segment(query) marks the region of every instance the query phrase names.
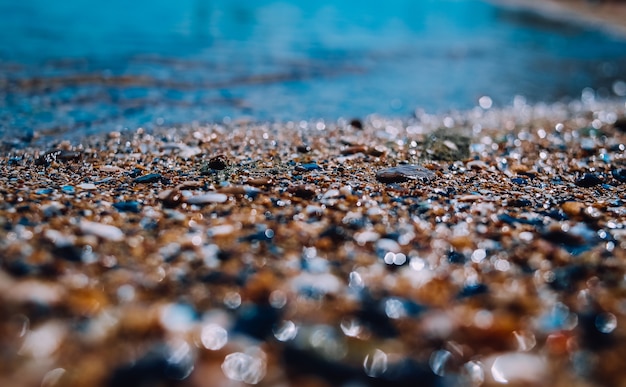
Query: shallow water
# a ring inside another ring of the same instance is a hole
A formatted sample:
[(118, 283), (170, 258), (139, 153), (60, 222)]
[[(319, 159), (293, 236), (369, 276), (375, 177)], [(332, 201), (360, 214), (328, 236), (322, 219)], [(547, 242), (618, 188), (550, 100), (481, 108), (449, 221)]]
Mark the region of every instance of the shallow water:
[(377, 113), (392, 116), (408, 116), (417, 108), (438, 112), (475, 107), (481, 96), (484, 107), (509, 105), (517, 94), (531, 101), (551, 101), (580, 97), (582, 89), (591, 88), (603, 97), (623, 97), (626, 93), (626, 41), (578, 26), (552, 21), (532, 14), (505, 10), (475, 0), (390, 0), (383, 2), (332, 1), (156, 0), (89, 2), (78, 0), (55, 2), (40, 0), (0, 0), (0, 132), (5, 138), (31, 130), (59, 135), (212, 121), (243, 116), (273, 120), (351, 117)]

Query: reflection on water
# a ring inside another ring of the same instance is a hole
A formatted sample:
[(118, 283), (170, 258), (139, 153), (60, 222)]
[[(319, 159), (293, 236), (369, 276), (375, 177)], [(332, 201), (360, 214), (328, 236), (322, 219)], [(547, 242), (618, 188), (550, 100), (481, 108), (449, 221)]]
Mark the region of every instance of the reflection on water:
[(0, 0), (0, 129), (6, 135), (26, 128), (57, 133), (98, 131), (140, 126), (169, 125), (250, 115), (257, 119), (294, 119), (351, 117), (376, 113), (407, 116), (417, 107), (433, 112), (474, 107), (484, 95), (496, 106), (511, 103), (515, 95), (523, 95), (532, 101), (548, 101), (579, 96), (582, 89), (590, 86), (604, 96), (615, 96), (626, 78), (626, 43), (600, 33), (519, 12), (505, 11), (477, 0), (388, 0), (384, 2), (278, 0), (153, 0), (90, 2), (71, 0), (53, 2), (42, 0)]

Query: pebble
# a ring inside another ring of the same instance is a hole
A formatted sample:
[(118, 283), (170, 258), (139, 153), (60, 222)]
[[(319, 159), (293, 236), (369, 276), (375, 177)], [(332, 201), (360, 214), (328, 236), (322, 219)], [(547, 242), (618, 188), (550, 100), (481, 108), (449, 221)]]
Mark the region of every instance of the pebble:
[(80, 229), (84, 234), (93, 235), (107, 240), (114, 241), (122, 241), (125, 236), (122, 230), (118, 227), (90, 221), (82, 220), (80, 223)]
[(202, 205), (214, 203), (222, 203), (227, 202), (228, 198), (227, 194), (210, 192), (210, 193), (201, 194), (188, 197), (185, 198), (185, 202), (192, 205)]
[(399, 183), (411, 180), (420, 180), (423, 182), (434, 179), (435, 173), (419, 165), (399, 165), (399, 166), (383, 169), (376, 172), (376, 179), (383, 183)]
[(126, 201), (124, 202), (118, 202), (113, 204), (113, 208), (114, 207), (121, 212), (141, 213), (141, 205), (139, 202), (135, 201)]
[(591, 173), (586, 173), (581, 177), (575, 180), (575, 184), (580, 187), (582, 187), (589, 188), (603, 183), (603, 180), (595, 174)]
[(566, 215), (573, 217), (581, 216), (583, 213), (586, 207), (587, 206), (583, 203), (571, 201), (567, 201), (562, 204), (561, 207)]
[(223, 155), (218, 155), (211, 158), (206, 165), (209, 168), (213, 170), (223, 170), (227, 168), (228, 166), (228, 162), (227, 158)]
[(626, 182), (626, 169), (622, 168), (616, 168), (618, 169), (613, 169), (611, 172), (612, 176), (618, 181), (622, 183)]
[(157, 173), (153, 173), (149, 174), (137, 177), (134, 180), (134, 182), (140, 184), (153, 183), (157, 182), (162, 181), (163, 177), (161, 174)]
[(78, 184), (77, 187), (84, 190), (96, 190), (97, 188), (97, 186), (95, 184), (91, 183), (80, 183), (82, 184)]
[[(621, 306), (626, 271), (624, 189), (621, 179), (626, 134), (610, 128), (611, 115), (579, 106), (566, 118), (569, 106), (525, 105), (524, 112), (449, 113), (471, 133), (472, 157), (459, 156), (464, 142), (438, 136), (438, 147), (454, 159), (434, 162), (424, 147), (430, 133), (436, 133), (442, 117), (419, 114), (405, 120), (374, 117), (358, 132), (342, 120), (319, 125), (257, 124), (242, 121), (188, 128), (125, 131), (116, 138), (93, 137), (74, 147), (61, 143), (63, 149), (80, 151), (85, 163), (54, 159), (35, 166), (37, 140), (0, 154), (0, 303), (6, 316), (0, 323), (4, 353), (0, 384), (39, 385), (42, 381), (78, 385), (185, 385), (258, 383), (264, 385), (618, 385), (626, 378), (626, 371), (619, 362), (626, 347)], [(592, 195), (572, 182), (586, 172), (604, 181)], [(229, 155), (224, 173), (208, 167), (204, 176), (198, 167), (216, 155)], [(185, 144), (200, 144), (195, 160), (180, 157)], [(155, 184), (135, 184), (146, 174), (156, 174)], [(298, 140), (313, 149), (307, 154), (297, 151)], [(41, 359), (54, 359), (54, 365), (40, 368)], [(514, 178), (526, 180), (527, 185), (515, 185)], [(308, 163), (322, 168), (307, 172)], [(614, 114), (624, 115), (623, 102)]]

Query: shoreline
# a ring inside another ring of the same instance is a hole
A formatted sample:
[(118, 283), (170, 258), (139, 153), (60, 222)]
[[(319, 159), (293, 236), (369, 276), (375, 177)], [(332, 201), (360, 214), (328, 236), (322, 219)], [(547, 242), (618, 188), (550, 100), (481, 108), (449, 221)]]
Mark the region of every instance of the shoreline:
[(626, 36), (626, 3), (621, 3), (604, 1), (592, 2), (585, 0), (487, 0), (493, 3), (502, 6), (518, 10), (526, 10), (555, 19), (563, 19), (594, 27), (624, 39)]
[(358, 383), (365, 385), (499, 385), (505, 379), (512, 385), (615, 385), (626, 377), (619, 359), (626, 357), (626, 310), (623, 299), (626, 271), (626, 155), (626, 105), (624, 101), (600, 102), (590, 99), (566, 104), (517, 104), (507, 109), (477, 109), (446, 115), (417, 114), (416, 118), (401, 120), (372, 116), (363, 121), (256, 124), (243, 121), (192, 128), (114, 133), (88, 137), (79, 143), (58, 142), (55, 147), (28, 147), (0, 153), (0, 313), (0, 341), (5, 349), (0, 366), (0, 385), (35, 385), (131, 385), (143, 381), (189, 386), (238, 384), (331, 386)]

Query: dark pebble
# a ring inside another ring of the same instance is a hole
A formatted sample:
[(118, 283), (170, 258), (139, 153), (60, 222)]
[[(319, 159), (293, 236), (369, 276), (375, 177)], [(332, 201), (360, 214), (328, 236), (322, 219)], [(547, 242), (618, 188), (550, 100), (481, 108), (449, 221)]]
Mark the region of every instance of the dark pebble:
[(384, 301), (375, 299), (373, 297), (370, 293), (364, 291), (361, 304), (361, 309), (357, 311), (356, 318), (370, 330), (375, 335), (382, 338), (394, 338), (398, 336), (398, 331), (396, 327), (392, 322), (385, 312), (385, 306)]
[(616, 343), (614, 332), (604, 333), (598, 330), (598, 325), (602, 324), (601, 320), (603, 317), (601, 313), (595, 312), (586, 312), (578, 315), (578, 329), (582, 330), (581, 344), (583, 348), (594, 350), (599, 350), (608, 348), (617, 344)]
[(153, 183), (161, 181), (163, 177), (161, 174), (155, 173), (154, 173), (146, 175), (135, 178), (134, 182), (137, 183)]
[(521, 178), (512, 178), (511, 180), (514, 184), (521, 185), (526, 185), (528, 184), (528, 180)]
[(576, 290), (576, 283), (583, 280), (587, 277), (587, 269), (584, 265), (578, 264), (568, 265), (570, 266), (560, 267), (553, 270), (554, 276), (554, 280), (550, 283), (550, 287), (556, 290), (563, 291), (572, 291)]
[(305, 145), (301, 145), (296, 147), (297, 151), (297, 152), (302, 153), (307, 153), (311, 152), (312, 148), (309, 146)]
[(578, 235), (568, 232), (560, 230), (552, 230), (542, 234), (542, 236), (544, 239), (556, 244), (567, 246), (580, 246), (585, 244), (584, 238)]
[(35, 165), (43, 165), (47, 166), (54, 161), (62, 161), (64, 162), (76, 160), (80, 160), (81, 156), (80, 152), (71, 151), (63, 150), (52, 150), (47, 152), (43, 155), (39, 157), (35, 161)]
[(514, 199), (509, 202), (509, 206), (514, 207), (529, 207), (533, 204), (532, 203), (530, 200), (526, 199)]
[[(361, 379), (365, 381), (365, 375), (362, 366), (352, 365), (337, 361), (328, 360), (312, 350), (291, 344), (282, 351), (282, 361), (287, 369), (287, 373), (300, 376), (309, 375), (319, 378), (328, 383), (324, 385), (337, 386), (347, 385), (346, 383)], [(373, 385), (370, 383), (365, 385)]]
[(626, 183), (626, 169), (620, 168), (616, 169), (613, 169), (611, 173), (614, 178), (620, 182), (624, 183), (625, 181)]
[(626, 117), (619, 117), (614, 124), (614, 128), (619, 129), (617, 130), (625, 131), (626, 133)]
[(488, 291), (488, 287), (484, 284), (475, 284), (471, 285), (468, 285), (463, 288), (459, 293), (457, 297), (459, 298), (463, 298), (475, 296), (487, 293)]
[(143, 171), (141, 170), (143, 169), (136, 168), (129, 172), (128, 171), (128, 175), (132, 178), (136, 178), (140, 176)]
[(586, 173), (581, 177), (576, 180), (575, 183), (578, 186), (587, 188), (595, 186), (600, 184), (604, 181), (601, 179), (596, 175), (592, 173)]
[(50, 188), (42, 188), (44, 189), (39, 189), (35, 191), (35, 194), (42, 195), (48, 195), (54, 192), (54, 190)]
[(335, 225), (331, 225), (324, 230), (319, 236), (320, 238), (329, 237), (333, 242), (338, 243), (352, 239), (352, 238), (345, 228)]
[(221, 155), (219, 155), (212, 158), (208, 161), (207, 165), (210, 169), (217, 170), (223, 170), (227, 168), (228, 166), (228, 161), (225, 156)]
[(350, 126), (351, 126), (354, 128), (362, 130), (363, 128), (363, 124), (361, 120), (359, 119), (352, 119), (350, 122)]
[(279, 310), (268, 305), (253, 305), (255, 304), (241, 307), (232, 331), (243, 334), (259, 340), (263, 340), (272, 334), (273, 327), (279, 322), (281, 316)]
[(184, 198), (181, 192), (176, 189), (165, 191), (159, 194), (159, 198), (162, 202), (163, 206), (166, 208), (175, 208), (182, 203)]
[(27, 263), (20, 259), (21, 260), (16, 260), (6, 263), (4, 269), (12, 275), (16, 277), (21, 277), (29, 275), (35, 271), (35, 268), (31, 265)]
[(431, 171), (418, 165), (400, 165), (398, 166), (384, 169), (376, 172), (376, 179), (380, 182), (389, 184), (390, 183), (398, 183), (405, 182), (409, 180), (418, 180), (427, 181), (432, 179), (436, 175)]
[(466, 258), (463, 254), (458, 252), (454, 250), (452, 250), (448, 252), (447, 257), (449, 262), (455, 264), (463, 264), (466, 262)]
[(289, 187), (288, 192), (297, 197), (305, 199), (309, 199), (313, 198), (316, 194), (315, 190), (309, 187), (303, 185), (299, 185), (297, 186)]
[(194, 368), (194, 358), (188, 353), (181, 356), (175, 352), (175, 350), (164, 344), (156, 345), (142, 357), (137, 360), (120, 366), (114, 370), (108, 381), (108, 386), (123, 387), (127, 387), (158, 385), (173, 385), (175, 381), (185, 380)]
[(72, 245), (64, 245), (62, 246), (57, 246), (52, 249), (52, 254), (58, 258), (73, 262), (82, 262), (82, 249), (76, 246)]
[(122, 212), (126, 212), (139, 213), (141, 210), (141, 206), (139, 202), (135, 201), (124, 201), (126, 202), (122, 202), (114, 203), (113, 205), (118, 211)]
[(513, 225), (516, 223), (521, 224), (525, 224), (537, 226), (543, 225), (543, 223), (541, 219), (537, 218), (530, 219), (520, 218), (516, 218), (508, 214), (502, 214), (498, 216), (499, 220), (505, 223)]

